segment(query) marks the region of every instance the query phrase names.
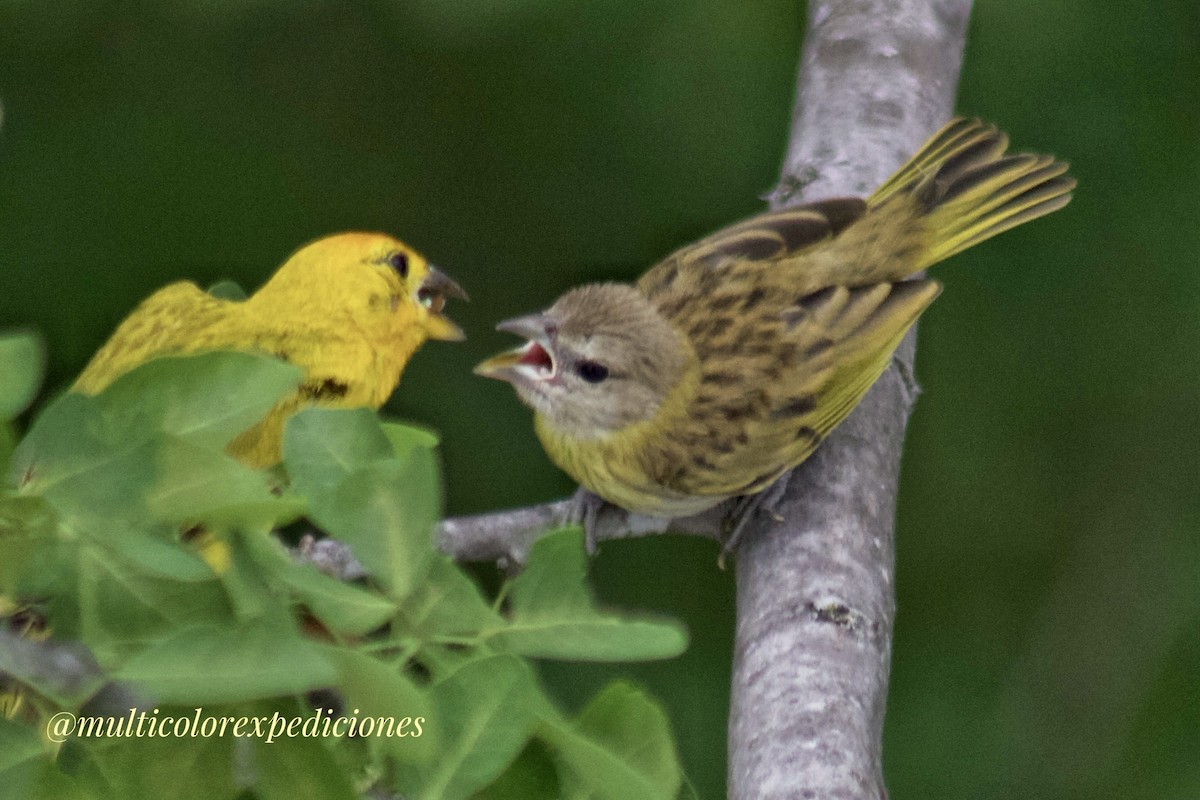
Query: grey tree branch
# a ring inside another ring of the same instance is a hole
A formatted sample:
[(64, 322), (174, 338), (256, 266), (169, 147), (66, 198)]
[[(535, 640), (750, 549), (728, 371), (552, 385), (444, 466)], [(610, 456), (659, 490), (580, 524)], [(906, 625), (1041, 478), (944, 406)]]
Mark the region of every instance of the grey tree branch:
[[(910, 332), (888, 371), (810, 459), (793, 471), (778, 510), (781, 521), (764, 514), (739, 549), (737, 561), (737, 623), (729, 733), (731, 798), (886, 798), (882, 770), (882, 734), (895, 606), (893, 579), (895, 499), (905, 426), (915, 393), (911, 378), (916, 336)], [(819, 0), (810, 2), (789, 145), (781, 180), (771, 199), (773, 208), (835, 195), (863, 195), (877, 185), (951, 115), (971, 0)]]
[[(442, 520), (435, 533), (437, 548), (456, 559), (480, 561), (505, 560), (517, 564), (523, 564), (533, 542), (547, 531), (568, 525), (572, 520), (573, 499), (566, 499), (529, 507)], [(633, 514), (611, 505), (604, 505), (591, 532), (596, 542), (669, 533), (701, 536), (715, 539), (721, 536), (725, 509), (724, 505), (690, 517), (666, 519)]]
[(154, 704), (127, 685), (110, 681), (87, 648), (79, 642), (42, 641), (25, 638), (13, 631), (0, 627), (0, 678), (10, 676), (36, 685), (53, 696), (69, 703), (86, 701), (80, 709), (81, 713), (100, 716), (123, 714), (134, 708), (148, 709)]
[[(737, 555), (737, 621), (729, 734), (731, 798), (885, 798), (881, 744), (895, 606), (893, 581), (895, 496), (905, 426), (917, 390), (912, 378), (916, 336), (909, 333), (888, 370), (844, 423), (773, 491), (772, 503), (748, 525)], [(866, 194), (909, 156), (952, 112), (971, 0), (816, 0), (808, 5), (808, 24), (798, 73), (796, 105), (781, 180), (769, 199), (775, 208), (828, 196)], [(520, 559), (539, 532), (565, 522), (568, 500), (549, 505), (444, 521), (438, 532), (439, 547), (455, 557)], [(656, 527), (615, 511), (596, 540), (665, 531), (714, 535), (724, 509), (716, 509), (703, 522), (659, 521)]]

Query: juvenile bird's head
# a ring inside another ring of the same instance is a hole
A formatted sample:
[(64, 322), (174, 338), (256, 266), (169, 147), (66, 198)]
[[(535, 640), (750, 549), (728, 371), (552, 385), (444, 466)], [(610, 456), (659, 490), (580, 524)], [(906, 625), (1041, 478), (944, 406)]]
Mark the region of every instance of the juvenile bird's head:
[(476, 374), (510, 382), (520, 398), (562, 434), (579, 439), (601, 438), (637, 422), (652, 418), (689, 363), (690, 348), (638, 289), (623, 284), (596, 284), (570, 290), (545, 312), (505, 321), (496, 329), (528, 338), (527, 344), (489, 359), (475, 367)]
[(342, 324), (362, 330), (379, 346), (402, 341), (414, 348), (427, 338), (456, 341), (464, 338), (463, 331), (442, 313), (447, 298), (467, 299), (466, 293), (455, 282), (428, 263), (422, 255), (398, 240), (384, 234), (351, 232), (329, 236), (311, 243), (294, 253), (250, 300), (261, 312), (285, 317), (290, 321), (305, 317), (322, 320), (321, 325)]

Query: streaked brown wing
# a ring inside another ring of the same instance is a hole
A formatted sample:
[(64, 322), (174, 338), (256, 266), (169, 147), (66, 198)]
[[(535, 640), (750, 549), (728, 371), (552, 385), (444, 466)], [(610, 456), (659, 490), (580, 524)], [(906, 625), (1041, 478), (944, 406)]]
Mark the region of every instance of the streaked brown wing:
[(861, 198), (834, 198), (779, 211), (762, 214), (732, 225), (673, 253), (650, 270), (639, 281), (637, 286), (653, 300), (669, 302), (672, 296), (691, 291), (703, 291), (708, 285), (730, 278), (729, 271), (770, 268), (768, 262), (791, 257), (839, 233), (865, 212), (866, 204)]
[(803, 461), (850, 412), (885, 369), (896, 346), (910, 326), (941, 290), (939, 283), (928, 279), (858, 288), (832, 287), (795, 300), (770, 327), (748, 323), (730, 331), (730, 341), (748, 342), (747, 346), (713, 353), (703, 360), (703, 370), (685, 436), (692, 439), (696, 446), (684, 446), (681, 452), (700, 453), (678, 475), (673, 488), (691, 494), (723, 496), (750, 493), (764, 488), (787, 469)]

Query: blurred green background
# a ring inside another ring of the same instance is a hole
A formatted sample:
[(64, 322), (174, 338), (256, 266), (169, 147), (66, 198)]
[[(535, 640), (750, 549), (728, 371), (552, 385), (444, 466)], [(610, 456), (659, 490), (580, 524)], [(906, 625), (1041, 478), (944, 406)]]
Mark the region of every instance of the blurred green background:
[[(343, 228), (385, 229), (416, 245), (469, 289), (474, 301), (451, 310), (471, 336), (466, 344), (431, 343), (415, 358), (389, 410), (442, 431), (449, 514), (555, 499), (573, 488), (542, 455), (525, 412), (505, 386), (471, 377), (472, 364), (514, 340), (492, 331), (495, 321), (544, 306), (568, 286), (596, 278), (631, 279), (672, 248), (759, 208), (777, 173), (787, 131), (804, 8), (787, 0), (477, 0), (159, 0), (0, 0), (0, 327), (36, 326), (50, 344), (50, 391), (65, 387), (126, 312), (157, 287), (178, 278), (256, 286), (300, 243)], [(904, 461), (898, 539), (899, 612), (885, 751), (892, 798), (1200, 798), (1200, 77), (1200, 9), (1186, 0), (1156, 4), (1153, 16), (1114, 2), (979, 0), (974, 13), (957, 108), (998, 122), (1021, 148), (1051, 151), (1070, 160), (1081, 185), (1068, 210), (973, 249), (940, 272), (948, 290), (922, 321), (918, 365), (925, 392), (913, 418)], [(608, 544), (594, 564), (595, 585), (606, 602), (679, 614), (694, 634), (690, 652), (673, 662), (637, 666), (547, 665), (543, 674), (570, 706), (614, 675), (633, 675), (666, 703), (699, 797), (723, 797), (733, 585), (710, 542), (662, 539)]]

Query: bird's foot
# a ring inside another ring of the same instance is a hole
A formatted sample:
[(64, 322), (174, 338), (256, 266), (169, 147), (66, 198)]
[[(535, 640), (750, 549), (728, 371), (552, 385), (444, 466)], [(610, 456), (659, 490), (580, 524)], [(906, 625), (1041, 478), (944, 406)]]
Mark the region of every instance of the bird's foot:
[(721, 551), (718, 557), (718, 566), (724, 570), (727, 557), (736, 550), (747, 527), (756, 514), (760, 511), (769, 514), (777, 522), (781, 522), (785, 519), (778, 511), (781, 499), (785, 496), (790, 472), (786, 473), (765, 489), (755, 494), (742, 496), (737, 499), (725, 519)]
[(577, 524), (583, 527), (585, 535), (585, 548), (589, 556), (594, 555), (597, 549), (597, 525), (602, 508), (609, 504), (604, 499), (580, 486), (572, 499), (571, 506), (566, 520), (567, 524)]

